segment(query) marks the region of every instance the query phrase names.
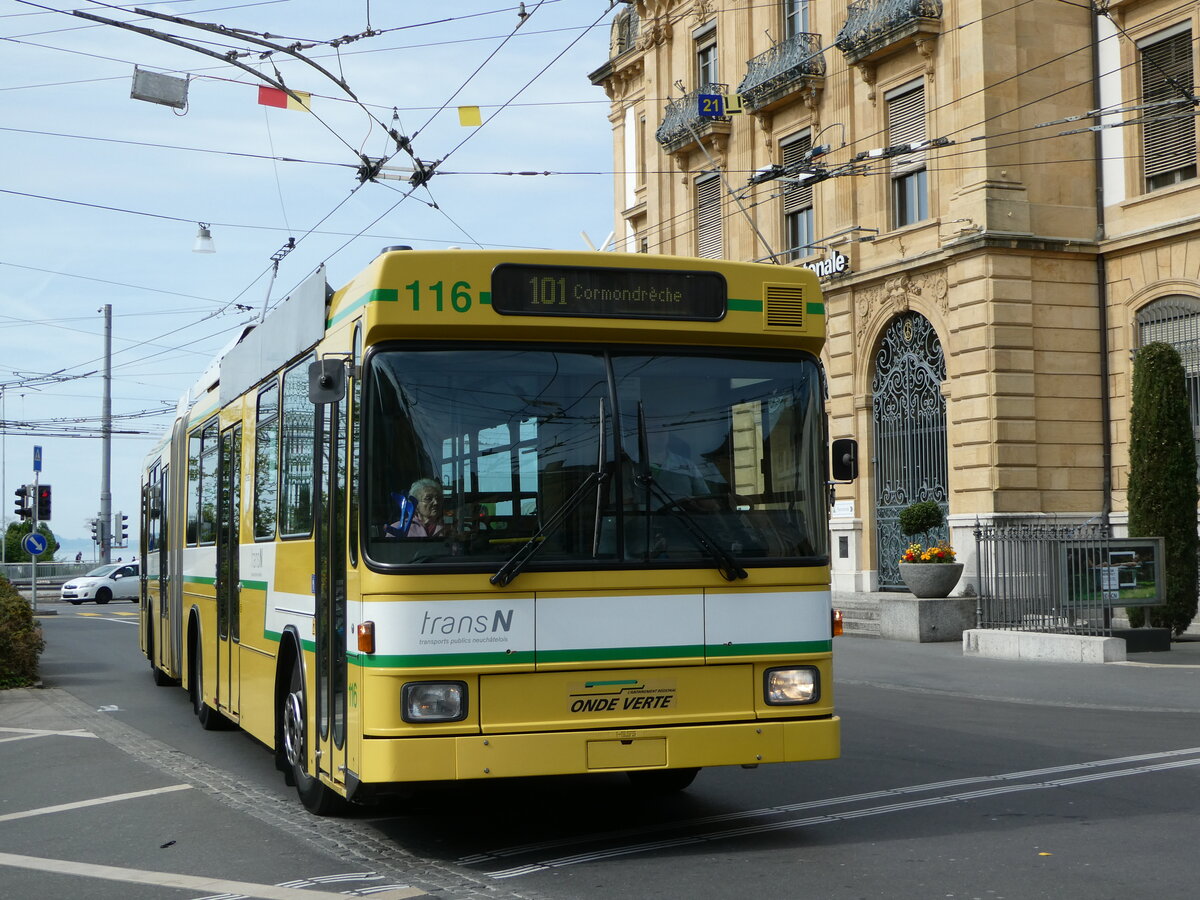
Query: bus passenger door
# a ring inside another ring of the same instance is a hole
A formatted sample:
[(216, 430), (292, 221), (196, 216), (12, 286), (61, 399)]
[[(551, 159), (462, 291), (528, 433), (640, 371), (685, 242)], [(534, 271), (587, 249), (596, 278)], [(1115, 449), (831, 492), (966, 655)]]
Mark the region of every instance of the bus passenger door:
[(240, 498), (242, 426), (238, 424), (225, 430), (220, 441), (218, 488), (216, 574), (217, 648), (217, 667), (216, 696), (218, 708), (236, 717), (239, 710), (239, 659), (240, 577), (239, 568), (240, 546)]
[(347, 637), (346, 581), (347, 559), (346, 527), (346, 433), (340, 414), (344, 403), (332, 402), (318, 406), (318, 482), (320, 487), (318, 527), (316, 533), (317, 596), (316, 601), (316, 696), (317, 769), (335, 782), (344, 785), (346, 778)]

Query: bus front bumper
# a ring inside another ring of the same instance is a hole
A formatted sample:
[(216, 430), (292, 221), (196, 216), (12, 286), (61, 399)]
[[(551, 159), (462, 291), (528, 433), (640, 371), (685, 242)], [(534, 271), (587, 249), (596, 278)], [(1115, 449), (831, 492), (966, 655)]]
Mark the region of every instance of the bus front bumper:
[(541, 733), (415, 738), (366, 738), (363, 742), (362, 768), (357, 777), (362, 785), (415, 782), (578, 774), (613, 771), (766, 764), (838, 758), (840, 754), (840, 718), (834, 717), (793, 721), (762, 721), (732, 724)]

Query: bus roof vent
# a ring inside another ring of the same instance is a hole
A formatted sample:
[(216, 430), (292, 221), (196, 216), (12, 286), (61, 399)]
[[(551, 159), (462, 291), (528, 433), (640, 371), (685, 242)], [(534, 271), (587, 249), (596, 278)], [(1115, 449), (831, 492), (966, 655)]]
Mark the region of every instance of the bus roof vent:
[(770, 327), (801, 328), (805, 327), (805, 302), (803, 286), (779, 284), (764, 284), (764, 304), (765, 326)]

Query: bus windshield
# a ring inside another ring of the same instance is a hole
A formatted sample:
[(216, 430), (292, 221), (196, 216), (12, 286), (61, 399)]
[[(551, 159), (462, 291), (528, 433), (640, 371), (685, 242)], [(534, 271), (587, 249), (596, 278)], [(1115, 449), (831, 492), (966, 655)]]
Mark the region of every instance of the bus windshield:
[(646, 348), (598, 349), (390, 347), (369, 356), (363, 405), (365, 556), (376, 567), (467, 567), (496, 570), (516, 553), (537, 551), (526, 568), (712, 567), (722, 553), (745, 566), (827, 563), (821, 382), (817, 360), (807, 353), (710, 352)]

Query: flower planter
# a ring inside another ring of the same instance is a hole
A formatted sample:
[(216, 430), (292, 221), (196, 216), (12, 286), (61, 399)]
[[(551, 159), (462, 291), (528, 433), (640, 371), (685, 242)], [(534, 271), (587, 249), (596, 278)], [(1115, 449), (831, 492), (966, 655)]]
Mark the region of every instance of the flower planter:
[(903, 563), (899, 564), (900, 577), (913, 595), (918, 598), (947, 598), (958, 583), (963, 571), (963, 563)]
[(880, 638), (916, 642), (942, 642), (961, 641), (964, 631), (974, 628), (976, 623), (976, 605), (973, 597), (919, 598), (909, 594), (897, 592), (883, 596), (879, 601), (879, 616)]

